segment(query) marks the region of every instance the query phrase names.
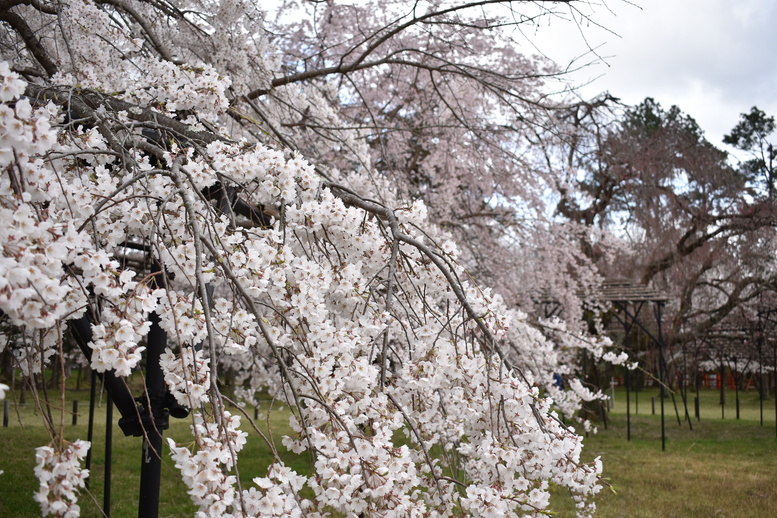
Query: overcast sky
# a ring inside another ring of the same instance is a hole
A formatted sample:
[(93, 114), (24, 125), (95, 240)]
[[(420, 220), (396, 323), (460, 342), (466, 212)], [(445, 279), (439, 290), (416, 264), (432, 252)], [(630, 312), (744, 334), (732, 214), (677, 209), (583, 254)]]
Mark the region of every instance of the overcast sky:
[[(606, 62), (583, 68), (575, 73), (574, 78), (577, 82), (594, 81), (581, 90), (586, 98), (606, 90), (630, 104), (636, 104), (648, 96), (656, 98), (665, 108), (675, 104), (696, 119), (711, 142), (722, 146), (721, 139), (739, 120), (739, 115), (756, 105), (768, 114), (777, 116), (777, 0), (634, 0), (630, 3), (623, 0), (590, 0), (598, 5), (593, 19), (614, 34), (586, 23), (581, 29), (590, 45)], [(534, 35), (542, 50), (557, 61), (565, 63), (586, 50), (586, 43), (574, 24), (553, 20), (549, 25), (543, 24)], [(579, 63), (592, 60), (589, 55)]]

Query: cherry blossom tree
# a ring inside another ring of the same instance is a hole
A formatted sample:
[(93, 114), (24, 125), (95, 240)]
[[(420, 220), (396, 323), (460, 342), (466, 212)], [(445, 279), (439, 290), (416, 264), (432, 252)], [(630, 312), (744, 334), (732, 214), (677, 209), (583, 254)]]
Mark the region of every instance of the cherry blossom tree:
[(755, 188), (746, 171), (732, 167), (724, 153), (707, 141), (695, 121), (675, 107), (665, 111), (650, 99), (627, 113), (625, 130), (618, 140), (615, 157), (632, 176), (631, 203), (622, 208), (641, 228), (641, 236), (635, 240), (636, 250), (643, 257), (638, 261), (642, 282), (651, 281), (676, 296), (677, 303), (668, 331), (670, 341), (681, 341), (702, 335), (705, 331), (722, 322), (773, 283), (775, 272), (771, 251), (774, 241), (774, 206), (769, 189)]
[[(349, 174), (343, 181), (351, 185), (372, 184), (379, 199), (389, 204), (423, 200), (432, 219), (455, 238), (470, 273), (496, 287), (508, 303), (527, 308), (541, 291), (563, 301), (568, 322), (578, 321), (579, 287), (596, 283), (594, 274), (583, 275), (583, 257), (568, 258), (569, 242), (578, 240), (577, 230), (561, 225), (547, 214), (547, 191), (527, 156), (533, 141), (526, 138), (538, 127), (550, 128), (555, 124), (554, 113), (564, 104), (549, 94), (566, 88), (560, 68), (543, 58), (519, 52), (526, 44), (525, 32), (553, 19), (552, 3), (528, 6), (519, 1), (521, 12), (507, 2), (478, 2), (456, 6), (442, 2), (432, 2), (429, 11), (413, 11), (411, 16), (397, 17), (397, 12), (406, 14), (407, 2), (383, 2), (376, 29), (371, 6), (311, 7), (321, 22), (314, 26), (301, 21), (296, 31), (287, 31), (284, 47), (300, 49), (287, 57), (286, 76), (273, 80), (274, 89), (254, 90), (248, 96), (262, 94), (275, 100), (286, 93), (285, 85), (315, 87), (348, 123), (335, 126), (306, 107), (281, 102), (288, 110), (274, 113), (273, 120), (287, 120), (274, 126), (277, 137), (325, 164), (336, 164)], [(561, 289), (571, 263), (579, 276), (575, 284)], [(343, 29), (344, 20), (358, 20), (361, 26)], [(574, 4), (570, 16), (586, 17)], [(464, 7), (481, 9), (475, 17)]]
[[(559, 105), (542, 86), (559, 73), (552, 65), (517, 52), (515, 35), (562, 8), (573, 17), (589, 16), (580, 2), (284, 2), (270, 15), (249, 1), (85, 0), (62, 2), (11, 0), (0, 5), (0, 79), (1, 241), (0, 312), (14, 334), (3, 343), (27, 377), (39, 376), (64, 350), (70, 336), (117, 397), (129, 398), (122, 380), (152, 357), (154, 337), (166, 336), (167, 349), (157, 355), (167, 391), (176, 404), (192, 410), (193, 446), (168, 442), (171, 455), (201, 516), (371, 516), (534, 515), (548, 511), (550, 484), (568, 489), (582, 516), (593, 512), (602, 464), (581, 462), (582, 438), (561, 422), (559, 412), (572, 416), (581, 400), (599, 397), (572, 379), (566, 392), (553, 383), (553, 373), (569, 373), (564, 352), (583, 347), (602, 357), (606, 342), (584, 337), (558, 319), (538, 324), (515, 306), (520, 278), (531, 278), (532, 264), (516, 269), (505, 256), (529, 235), (548, 257), (579, 240), (580, 228), (558, 226), (543, 214), (543, 189), (522, 157), (530, 129), (550, 122)], [(294, 435), (282, 438), (287, 450), (311, 455), (312, 472), (299, 474), (284, 464), (280, 456), (246, 488), (239, 477), (240, 451), (248, 439), (271, 443), (221, 388), (227, 373), (237, 399), (253, 403), (262, 390), (288, 403)], [(78, 516), (77, 492), (87, 473), (79, 466), (89, 444), (63, 441), (62, 418), (45, 420), (53, 441), (37, 450), (38, 501), (45, 516)], [(161, 456), (150, 390), (130, 414), (146, 414), (132, 428)], [(497, 280), (506, 271), (500, 294), (480, 286), (474, 279)], [(557, 263), (562, 270), (586, 256), (572, 253)], [(135, 266), (133, 253), (151, 266)]]
[(773, 121), (757, 108), (746, 115), (725, 140), (753, 153), (753, 158), (736, 168), (727, 154), (709, 142), (696, 122), (676, 106), (665, 109), (651, 98), (633, 107), (623, 106), (610, 96), (571, 106), (558, 122), (569, 128), (543, 138), (542, 165), (563, 172), (554, 178), (558, 215), (587, 228), (601, 228), (623, 243), (603, 250), (600, 241), (590, 240), (581, 247), (602, 274), (623, 277), (661, 289), (670, 298), (664, 330), (669, 347), (688, 346), (720, 328), (737, 327), (744, 313), (754, 322), (758, 317), (753, 305), (774, 286), (777, 270), (772, 253), (775, 241), (774, 206), (767, 137), (773, 128)]

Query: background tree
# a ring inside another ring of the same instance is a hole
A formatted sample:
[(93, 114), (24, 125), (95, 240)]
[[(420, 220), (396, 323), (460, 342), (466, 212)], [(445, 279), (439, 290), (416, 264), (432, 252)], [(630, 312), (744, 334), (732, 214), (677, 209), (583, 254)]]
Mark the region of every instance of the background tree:
[[(669, 345), (690, 343), (738, 315), (774, 283), (774, 208), (771, 192), (756, 178), (769, 178), (769, 160), (754, 159), (738, 169), (731, 165), (728, 155), (708, 142), (696, 122), (676, 107), (665, 110), (651, 98), (634, 107), (620, 107), (614, 99), (606, 98), (573, 106), (561, 120), (571, 126), (562, 136), (545, 139), (543, 160), (546, 166), (569, 172), (556, 178), (557, 214), (583, 226), (603, 228), (623, 244), (604, 254), (596, 241), (581, 242), (583, 252), (595, 262), (602, 275), (623, 277), (661, 289), (670, 297), (666, 332)], [(770, 151), (764, 137), (770, 130), (769, 117), (755, 111), (744, 118), (727, 139), (745, 149)]]
[[(487, 1), (470, 3), (430, 2), (412, 10), (405, 2), (383, 2), (379, 14), (368, 6), (307, 3), (313, 22), (301, 21), (293, 29), (273, 30), (281, 47), (292, 49), (284, 66), (288, 75), (272, 80), (275, 87), (250, 92), (263, 102), (260, 107), (287, 106), (274, 114), (276, 135), (322, 163), (337, 166), (350, 176), (342, 180), (354, 188), (369, 183), (386, 203), (423, 200), (431, 217), (454, 236), (470, 273), (495, 287), (508, 303), (531, 309), (533, 294), (551, 288), (555, 299), (564, 300), (570, 323), (578, 321), (578, 283), (565, 282), (570, 268), (582, 270), (580, 258), (567, 258), (569, 240), (576, 233), (546, 217), (544, 192), (527, 160), (527, 136), (537, 126), (549, 127), (560, 98), (549, 95), (565, 88), (558, 68), (547, 60), (519, 51), (527, 44), (523, 33), (557, 12), (552, 1), (535, 4)], [(349, 122), (335, 126), (307, 108), (300, 112), (281, 99), (291, 87), (313, 90)], [(567, 16), (584, 17), (585, 4), (571, 2)], [(580, 275), (588, 284), (596, 282), (592, 275)]]
[(679, 301), (669, 330), (671, 339), (683, 340), (683, 336), (695, 336), (724, 319), (737, 307), (758, 294), (765, 281), (775, 274), (768, 249), (774, 237), (772, 207), (768, 197), (755, 195), (748, 185), (748, 176), (730, 165), (725, 154), (706, 141), (698, 125), (675, 107), (666, 112), (649, 100), (627, 114), (623, 132), (616, 143), (628, 151), (614, 154), (621, 167), (636, 179), (630, 190), (631, 205), (624, 204), (623, 209), (627, 225), (636, 223), (637, 264), (641, 266), (641, 282), (651, 282), (676, 295)]
[(774, 146), (767, 139), (775, 131), (775, 124), (774, 117), (768, 116), (757, 107), (753, 107), (749, 113), (741, 115), (741, 120), (732, 130), (730, 134), (724, 136), (723, 142), (750, 154), (751, 158), (741, 163), (740, 168), (756, 187), (760, 183), (765, 184), (768, 199), (773, 199), (774, 195), (776, 177), (775, 162), (776, 156)]

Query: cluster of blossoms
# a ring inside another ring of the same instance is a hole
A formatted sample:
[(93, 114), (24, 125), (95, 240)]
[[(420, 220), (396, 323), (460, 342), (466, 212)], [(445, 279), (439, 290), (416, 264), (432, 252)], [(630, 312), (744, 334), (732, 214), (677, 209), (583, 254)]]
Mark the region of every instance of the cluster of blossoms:
[(171, 394), (182, 405), (193, 408), (196, 404), (207, 403), (209, 399), (207, 394), (210, 384), (210, 376), (209, 361), (202, 350), (183, 346), (177, 354), (168, 348), (161, 356), (160, 363), (164, 373), (165, 382)]
[(89, 471), (80, 467), (80, 462), (86, 455), (90, 446), (89, 442), (80, 440), (57, 448), (50, 446), (36, 448), (36, 465), (34, 472), (39, 481), (39, 489), (34, 496), (35, 500), (40, 504), (43, 516), (52, 515), (59, 518), (77, 518), (80, 514), (80, 508), (77, 504), (77, 489), (84, 487), (85, 481), (89, 475)]
[[(166, 112), (195, 110), (204, 118), (214, 118), (228, 108), (228, 101), (225, 94), (230, 84), (228, 79), (219, 75), (211, 65), (189, 66), (176, 64), (149, 54), (143, 50), (144, 41), (134, 36), (129, 28), (115, 23), (110, 14), (89, 1), (79, 2), (69, 2), (63, 6), (61, 17), (64, 32), (68, 35), (70, 51), (81, 57), (78, 68), (68, 72), (58, 74), (53, 78), (56, 83), (119, 92), (127, 99), (142, 105), (154, 104)], [(151, 22), (157, 17), (155, 11), (139, 2), (132, 7)], [(105, 37), (112, 45), (104, 45)], [(123, 59), (116, 60), (117, 52)]]
[(178, 447), (172, 439), (167, 440), (176, 466), (180, 471), (194, 503), (198, 505), (203, 516), (225, 516), (228, 510), (234, 508), (237, 497), (235, 486), (236, 476), (225, 474), (234, 468), (237, 454), (245, 444), (247, 434), (239, 430), (240, 418), (225, 411), (220, 417), (220, 423), (207, 422), (199, 412), (195, 414), (192, 430), (196, 438), (197, 451), (193, 453), (187, 447)]
[(303, 516), (317, 516), (317, 513), (306, 513), (302, 506), (309, 507), (309, 502), (299, 499), (298, 493), (305, 483), (306, 479), (298, 475), (282, 463), (276, 462), (271, 464), (266, 477), (256, 477), (252, 480), (256, 486), (243, 493), (243, 511), (250, 516), (297, 518)]
[[(130, 270), (118, 271), (119, 262), (113, 260), (86, 278), (91, 279), (93, 292), (111, 303), (104, 306), (100, 314), (100, 322), (92, 325), (93, 340), (90, 344), (92, 350), (91, 367), (99, 372), (113, 369), (118, 376), (128, 376), (137, 365), (145, 348), (139, 344), (150, 328), (149, 314), (157, 305), (156, 299), (147, 285), (139, 285), (133, 280), (134, 272)], [(93, 254), (84, 254), (76, 264), (91, 264), (94, 268), (95, 262)]]
[(299, 475), (278, 460), (268, 467), (266, 476), (253, 478), (255, 486), (239, 492), (235, 475), (230, 474), (235, 468), (238, 455), (246, 443), (247, 434), (239, 429), (240, 417), (231, 415), (227, 410), (220, 415), (218, 422), (208, 421), (199, 412), (195, 415), (192, 430), (196, 438), (196, 447), (194, 451), (184, 446), (179, 446), (171, 439), (167, 439), (176, 468), (180, 469), (184, 482), (189, 488), (189, 493), (199, 510), (196, 516), (203, 517), (217, 516), (227, 518), (242, 516), (282, 517), (297, 518), (305, 515), (301, 506), (304, 501), (297, 495), (306, 482), (306, 478)]
[(56, 321), (71, 313), (78, 303), (70, 294), (70, 286), (61, 280), (62, 265), (72, 261), (79, 245), (79, 238), (72, 225), (62, 224), (48, 218), (31, 203), (46, 200), (46, 182), (54, 180), (38, 156), (52, 148), (56, 140), (56, 134), (49, 124), (54, 105), (33, 109), (28, 99), (19, 98), (24, 89), (24, 84), (8, 67), (7, 63), (0, 63), (3, 85), (1, 91), (5, 102), (0, 107), (0, 166), (6, 173), (0, 179), (0, 195), (3, 201), (0, 207), (0, 218), (4, 223), (0, 229), (0, 241), (3, 247), (3, 255), (0, 259), (0, 308), (13, 325), (24, 325), (34, 329), (44, 329), (52, 327)]

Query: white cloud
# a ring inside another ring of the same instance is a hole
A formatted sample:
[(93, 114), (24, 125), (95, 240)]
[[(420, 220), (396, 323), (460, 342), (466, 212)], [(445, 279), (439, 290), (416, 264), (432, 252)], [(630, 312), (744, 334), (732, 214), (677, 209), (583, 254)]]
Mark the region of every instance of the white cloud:
[(574, 81), (582, 83), (597, 78), (580, 91), (589, 97), (606, 90), (628, 103), (636, 103), (649, 96), (667, 106), (675, 104), (698, 120), (711, 141), (717, 143), (737, 122), (741, 113), (756, 105), (770, 114), (777, 115), (777, 33), (777, 2), (770, 0), (635, 0), (642, 9), (625, 0), (606, 0), (606, 4), (599, 4), (594, 19), (608, 30), (584, 24), (585, 41), (574, 24), (557, 19), (538, 29), (534, 37), (539, 47), (558, 62), (565, 63), (586, 50), (586, 41), (605, 60), (573, 74)]

